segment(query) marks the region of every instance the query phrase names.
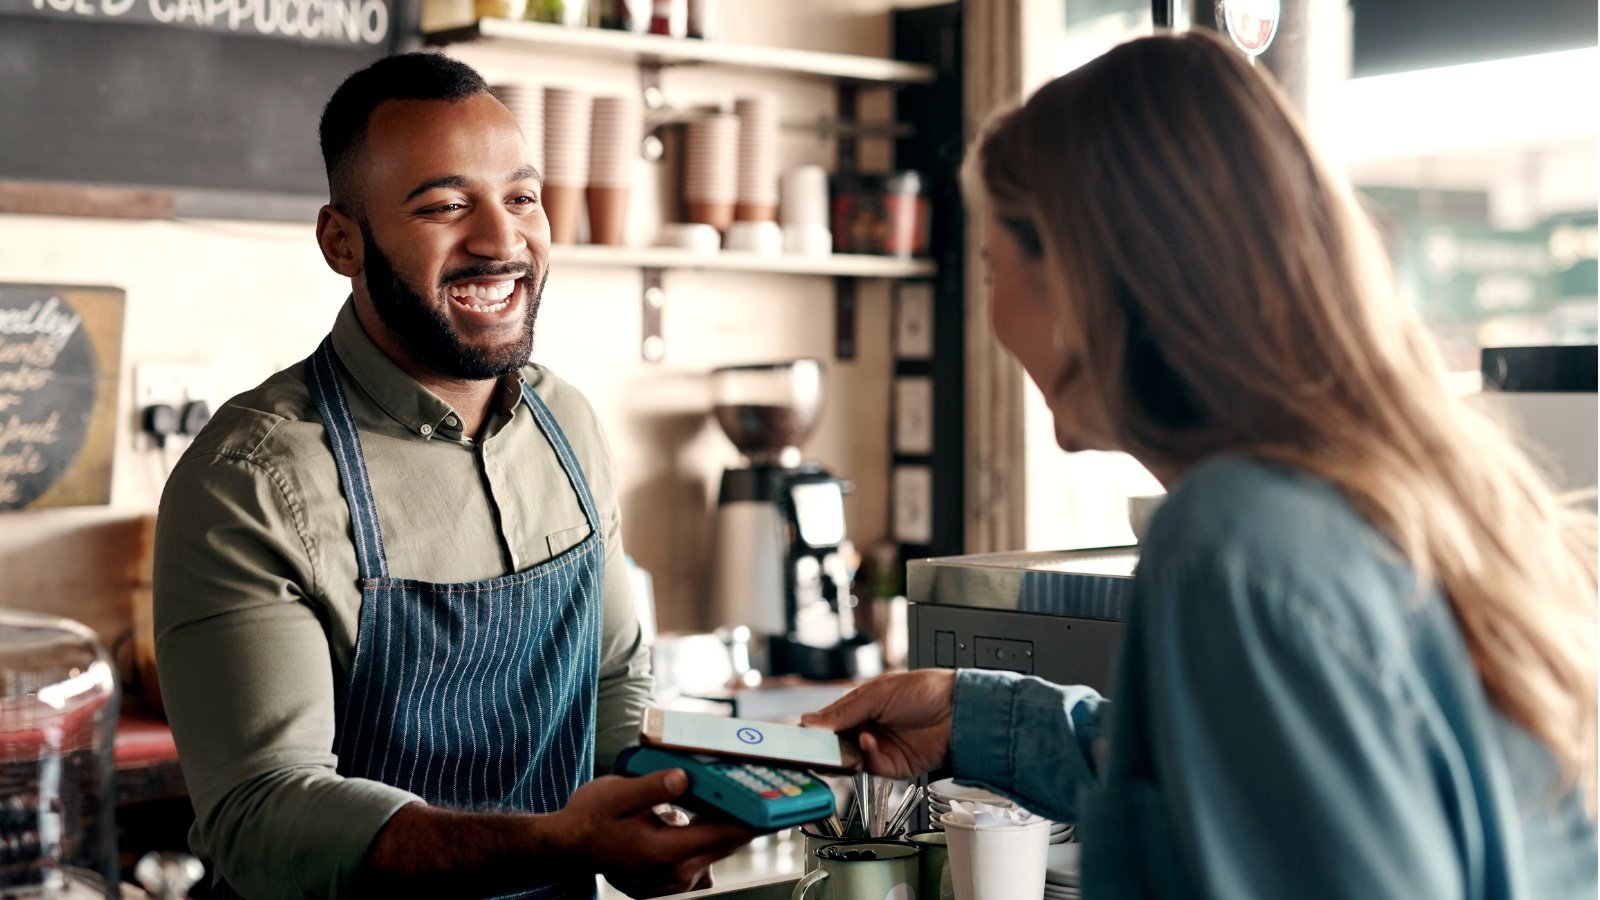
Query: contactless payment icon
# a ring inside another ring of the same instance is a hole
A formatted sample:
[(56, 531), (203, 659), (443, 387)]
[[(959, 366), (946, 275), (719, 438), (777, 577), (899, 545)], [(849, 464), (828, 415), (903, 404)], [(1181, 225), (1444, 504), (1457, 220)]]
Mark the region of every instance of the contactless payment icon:
[(761, 743), (764, 739), (762, 732), (755, 728), (751, 727), (742, 727), (735, 734), (742, 743), (753, 745)]

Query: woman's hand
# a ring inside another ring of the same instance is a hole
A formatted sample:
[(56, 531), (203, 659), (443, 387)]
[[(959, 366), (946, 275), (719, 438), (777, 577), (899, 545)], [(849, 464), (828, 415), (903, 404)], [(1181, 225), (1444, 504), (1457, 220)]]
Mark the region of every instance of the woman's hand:
[(866, 770), (876, 775), (897, 778), (911, 778), (943, 766), (949, 755), (955, 674), (952, 670), (931, 669), (880, 676), (848, 694), (826, 708), (802, 717), (802, 725), (840, 732), (854, 731), (860, 746)]

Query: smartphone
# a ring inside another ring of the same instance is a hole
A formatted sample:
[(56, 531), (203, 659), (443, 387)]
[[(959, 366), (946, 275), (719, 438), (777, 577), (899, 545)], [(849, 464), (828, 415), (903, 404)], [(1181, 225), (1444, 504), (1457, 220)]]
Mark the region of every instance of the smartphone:
[(787, 767), (837, 772), (854, 772), (860, 769), (860, 751), (847, 739), (825, 729), (807, 728), (743, 719), (648, 707), (641, 722), (641, 740), (644, 745), (687, 752), (771, 762)]

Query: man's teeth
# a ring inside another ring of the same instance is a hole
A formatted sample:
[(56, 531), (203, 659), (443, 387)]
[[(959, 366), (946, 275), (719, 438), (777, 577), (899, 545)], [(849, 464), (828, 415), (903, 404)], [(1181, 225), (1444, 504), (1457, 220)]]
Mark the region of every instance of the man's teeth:
[(467, 300), (486, 301), (493, 303), (504, 300), (510, 296), (514, 290), (517, 283), (513, 280), (493, 283), (460, 284), (452, 286), (448, 289), (449, 297), (458, 300)]

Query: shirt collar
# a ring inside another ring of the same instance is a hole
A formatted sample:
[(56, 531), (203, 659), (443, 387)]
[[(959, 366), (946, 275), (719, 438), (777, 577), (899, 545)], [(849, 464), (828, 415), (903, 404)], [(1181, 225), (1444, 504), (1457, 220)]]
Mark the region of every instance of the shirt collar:
[[(353, 298), (348, 298), (338, 314), (331, 333), (334, 351), (352, 379), (383, 412), (410, 431), (429, 440), (436, 435), (458, 440), (463, 436), (461, 419), (450, 405), (418, 383), (382, 351), (367, 333), (356, 315)], [(496, 394), (498, 410), (507, 416), (514, 416), (521, 397), (523, 376), (518, 371), (501, 379)], [(491, 430), (496, 430), (499, 422), (491, 423)]]

